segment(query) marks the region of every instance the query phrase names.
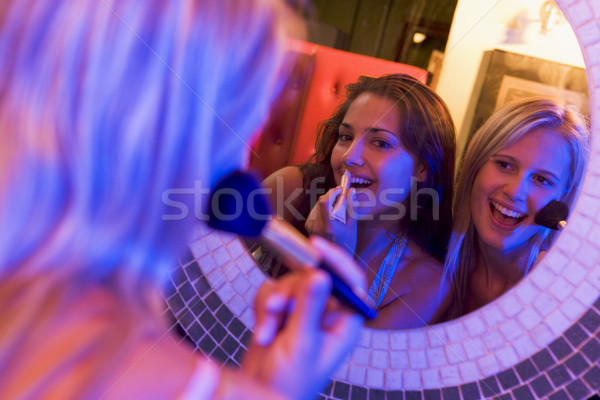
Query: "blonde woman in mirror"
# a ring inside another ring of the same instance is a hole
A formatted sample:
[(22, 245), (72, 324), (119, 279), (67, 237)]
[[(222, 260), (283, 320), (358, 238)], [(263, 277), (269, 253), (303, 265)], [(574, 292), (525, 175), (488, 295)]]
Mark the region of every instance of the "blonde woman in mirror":
[(465, 154), (457, 179), (453, 230), (444, 270), (453, 283), (454, 300), (445, 318), (452, 319), (477, 309), (499, 297), (527, 274), (552, 243), (557, 231), (534, 224), (534, 215), (552, 200), (561, 200), (571, 207), (578, 192), (588, 156), (589, 136), (587, 123), (575, 108), (557, 99), (533, 99), (520, 100), (505, 106), (494, 113), (474, 135)]
[[(274, 205), (281, 217), (289, 221), (306, 234), (315, 234), (327, 237), (348, 251), (366, 271), (370, 296), (378, 311), (378, 317), (366, 324), (372, 328), (397, 329), (421, 326), (435, 322), (449, 302), (449, 286), (442, 283), (443, 261), (451, 227), (451, 208), (455, 151), (455, 129), (446, 105), (436, 93), (414, 78), (403, 74), (391, 74), (377, 78), (362, 76), (355, 83), (348, 85), (346, 99), (328, 120), (322, 122), (319, 127), (315, 153), (310, 161), (303, 165), (283, 168), (266, 179), (265, 186), (272, 189)], [(338, 201), (346, 201), (345, 221), (334, 218), (334, 204)], [(350, 189), (345, 191), (340, 187), (344, 174), (350, 175)]]
[[(256, 330), (240, 369), (220, 368), (204, 357), (177, 343), (167, 320), (160, 287), (198, 223), (192, 211), (200, 198), (189, 195), (198, 182), (205, 190), (222, 175), (243, 165), (253, 133), (261, 126), (276, 95), (286, 32), (292, 23), (290, 11), (278, 0), (160, 0), (148, 1), (126, 0), (19, 0), (0, 3), (0, 153), (0, 371), (0, 399), (235, 399), (312, 398), (325, 383), (358, 338), (362, 319), (329, 301), (330, 279), (321, 272), (303, 271), (260, 289), (256, 297)], [(325, 241), (313, 241), (316, 250), (336, 266), (361, 272), (349, 256)], [(352, 285), (361, 283), (358, 274)]]

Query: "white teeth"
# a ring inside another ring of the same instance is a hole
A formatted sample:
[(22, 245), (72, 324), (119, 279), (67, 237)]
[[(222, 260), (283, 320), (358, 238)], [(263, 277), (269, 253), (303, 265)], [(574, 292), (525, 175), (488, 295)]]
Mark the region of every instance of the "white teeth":
[(372, 183), (372, 181), (365, 179), (357, 177), (353, 177), (351, 181), (352, 183), (361, 184), (366, 184), (368, 185)]
[(509, 217), (516, 218), (521, 218), (524, 214), (517, 212), (513, 210), (510, 210), (497, 203), (492, 201), (492, 204), (496, 210), (497, 210), (502, 214)]

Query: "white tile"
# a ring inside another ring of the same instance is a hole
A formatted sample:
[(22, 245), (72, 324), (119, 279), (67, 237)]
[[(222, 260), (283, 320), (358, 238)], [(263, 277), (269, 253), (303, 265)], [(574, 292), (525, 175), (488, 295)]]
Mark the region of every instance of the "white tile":
[(442, 387), (441, 376), (439, 369), (434, 369), (430, 368), (423, 371), (422, 370), (423, 389), (434, 389)]
[(231, 261), (232, 259), (228, 252), (222, 247), (219, 248), (213, 251), (212, 255), (213, 259), (217, 265), (218, 266), (222, 267)]
[(571, 297), (561, 304), (560, 309), (565, 316), (573, 323), (577, 321), (589, 308), (584, 306), (576, 299)]
[(476, 337), (480, 335), (487, 330), (480, 316), (476, 314), (468, 316), (464, 322), (464, 326), (465, 326), (470, 337)]
[(232, 285), (235, 290), (239, 295), (244, 296), (250, 287), (251, 286), (248, 280), (243, 275), (239, 275), (232, 283)]
[(385, 381), (385, 388), (388, 390), (398, 390), (403, 389), (402, 371), (384, 371)]
[(362, 329), (360, 334), (358, 346), (368, 347), (371, 347), (372, 331), (371, 329)]
[(221, 248), (223, 244), (218, 234), (214, 231), (209, 234), (205, 235), (203, 239), (207, 247), (209, 252), (212, 252), (219, 248)]
[(367, 370), (365, 367), (352, 364), (348, 366), (348, 377), (349, 383), (356, 385), (364, 386), (366, 379)]
[(427, 361), (426, 357), (425, 352), (424, 350), (409, 350), (408, 352), (409, 360), (409, 364), (411, 369), (422, 369), (427, 368)]
[(481, 375), (480, 374), (478, 365), (473, 361), (468, 361), (458, 365), (459, 370), (461, 378), (462, 378), (462, 382), (472, 382), (481, 379)]
[(531, 338), (529, 335), (523, 335), (518, 338), (512, 342), (515, 350), (520, 360), (523, 360), (530, 357), (541, 349)]
[(524, 305), (530, 305), (537, 296), (539, 292), (537, 288), (527, 279), (525, 279), (520, 282), (518, 286), (515, 290), (515, 292), (520, 302)]
[(403, 390), (418, 390), (422, 389), (421, 376), (420, 372), (408, 370), (409, 371), (403, 371)]
[(502, 296), (501, 300), (497, 302), (505, 316), (510, 318), (514, 316), (522, 310), (522, 307), (515, 296), (507, 295), (509, 296)]
[(485, 309), (481, 311), (481, 315), (485, 322), (488, 327), (494, 329), (498, 325), (502, 323), (505, 319), (505, 318), (498, 305), (494, 302), (486, 306)]
[(394, 332), (390, 334), (390, 348), (396, 350), (404, 350), (408, 349), (408, 337), (406, 331), (401, 331), (403, 332)]
[(581, 262), (585, 266), (590, 268), (597, 264), (600, 259), (600, 252), (598, 248), (588, 243), (583, 243), (579, 251), (575, 255), (575, 259)]
[(541, 262), (545, 265), (549, 267), (554, 273), (558, 275), (562, 273), (564, 269), (568, 264), (570, 260), (570, 257), (565, 256), (562, 252), (558, 251), (551, 251), (543, 257)]
[(197, 262), (200, 268), (204, 275), (206, 275), (212, 271), (216, 268), (217, 268), (217, 264), (215, 262), (212, 258), (210, 254), (207, 254), (199, 259), (198, 262)]
[(585, 24), (584, 24), (578, 28), (578, 36), (580, 40), (583, 45), (587, 45), (592, 43), (596, 41), (600, 38), (600, 30), (598, 27), (598, 21), (593, 20)]
[(554, 282), (549, 288), (549, 292), (555, 296), (559, 302), (565, 301), (572, 293), (575, 287), (566, 280), (561, 277)]
[(600, 64), (600, 43), (592, 43), (594, 44), (587, 45), (585, 48), (585, 52), (587, 56), (587, 60), (590, 65), (596, 65)]
[(501, 371), (502, 369), (499, 362), (493, 353), (480, 358), (476, 360), (479, 369), (483, 376), (490, 376), (495, 374)]
[(371, 365), (376, 368), (381, 369), (388, 369), (389, 367), (389, 351), (379, 350), (373, 350), (372, 353), (372, 361)]
[(518, 315), (517, 319), (519, 323), (523, 326), (525, 330), (530, 331), (540, 324), (543, 320), (536, 309), (530, 307), (526, 309)]
[(234, 290), (232, 285), (223, 285), (222, 287), (218, 289), (218, 295), (222, 302), (226, 304), (234, 297), (236, 293)]
[(399, 370), (403, 370), (409, 368), (408, 355), (406, 351), (390, 351), (390, 364), (392, 369)]
[(240, 317), (239, 318), (244, 325), (249, 328), (251, 328), (255, 326), (255, 316), (253, 310), (250, 308), (246, 308), (242, 313)]
[(383, 349), (385, 350), (390, 348), (389, 334), (388, 331), (377, 330), (373, 330), (372, 333), (372, 348), (375, 349)]
[(457, 366), (447, 366), (440, 369), (441, 380), (444, 386), (454, 386), (458, 385), (462, 383), (459, 371)]
[(253, 258), (248, 255), (244, 255), (236, 260), (236, 263), (240, 269), (241, 273), (245, 275), (254, 270), (258, 270), (260, 271), (255, 262)]
[(445, 327), (446, 329), (447, 336), (450, 342), (458, 342), (463, 341), (468, 338), (467, 332), (465, 328), (462, 323), (456, 321)]
[(240, 317), (247, 307), (247, 303), (244, 300), (244, 299), (236, 295), (227, 303), (228, 307), (233, 314)]
[(210, 284), (213, 289), (217, 290), (224, 285), (227, 281), (223, 273), (219, 269), (215, 269), (210, 273), (206, 276), (207, 280)]
[(505, 344), (504, 339), (500, 333), (496, 330), (483, 334), (481, 338), (482, 339), (486, 347), (489, 351), (493, 351), (500, 348)]
[[(247, 276), (247, 280), (250, 284), (256, 288), (260, 287), (265, 281), (266, 280), (266, 276), (258, 269), (253, 269)], [(241, 274), (240, 279), (242, 279), (245, 277)]]
[(547, 290), (548, 287), (552, 284), (555, 279), (556, 275), (549, 269), (545, 269), (539, 268), (534, 270), (529, 276), (530, 280), (533, 282), (536, 287), (543, 291)]
[(246, 293), (243, 297), (246, 302), (249, 306), (253, 308), (254, 307), (254, 303), (258, 289), (256, 287), (250, 286), (250, 287)]
[(372, 388), (379, 388), (383, 389), (385, 388), (384, 383), (384, 371), (376, 369), (370, 368), (371, 369), (367, 369), (367, 377), (366, 375), (367, 386), (371, 387)]
[(596, 18), (600, 18), (600, 2), (599, 2), (591, 0), (588, 2), (592, 9)]
[(525, 333), (522, 327), (513, 319), (512, 319), (499, 326), (499, 329), (504, 337), (507, 341), (511, 342), (517, 338)]
[(579, 2), (574, 5), (569, 7), (567, 11), (571, 19), (571, 22), (574, 28), (576, 28), (584, 24), (589, 21), (593, 18), (593, 13), (591, 9), (587, 3), (583, 2)]
[(347, 363), (342, 363), (338, 369), (337, 369), (333, 375), (333, 378), (338, 380), (347, 381), (348, 379), (348, 374), (349, 364)]
[[(538, 297), (533, 303), (534, 308), (539, 314), (542, 318), (548, 315), (555, 310), (558, 306), (558, 301), (551, 295), (547, 293), (541, 293)], [(527, 329), (531, 328), (523, 324)]]
[(238, 267), (235, 263), (231, 262), (231, 263), (225, 265), (221, 267), (221, 269), (229, 282), (233, 282), (241, 273), (240, 269)]
[(573, 254), (577, 252), (581, 244), (581, 240), (579, 238), (569, 231), (571, 227), (567, 225), (566, 231), (561, 233), (559, 240), (555, 243), (555, 247), (559, 248), (562, 251), (567, 255)]
[(536, 327), (530, 331), (530, 335), (533, 340), (538, 346), (539, 348), (543, 348), (556, 339), (556, 335), (550, 330), (546, 324), (541, 324)]
[(547, 317), (546, 318), (545, 322), (549, 327), (556, 337), (561, 334), (572, 325), (571, 321), (564, 316), (560, 310), (556, 310)]
[(408, 344), (410, 349), (422, 349), (426, 348), (427, 344), (427, 339), (426, 335), (424, 331), (419, 329), (420, 330), (412, 330), (408, 331)]
[(208, 254), (208, 248), (204, 240), (201, 238), (202, 239), (197, 239), (189, 243), (188, 247), (189, 247), (190, 251), (192, 254), (194, 259), (196, 259), (205, 255)]
[[(577, 209), (580, 210), (581, 214), (592, 218), (597, 219), (600, 209), (600, 205), (597, 198), (583, 194), (580, 198), (577, 204)], [(597, 50), (600, 54), (600, 43), (599, 41)], [(596, 94), (600, 97), (600, 93)], [(599, 139), (596, 143), (600, 143)]]
[(360, 347), (356, 347), (352, 354), (351, 358), (353, 363), (354, 363), (366, 366), (370, 366), (371, 364), (371, 349)]
[(448, 364), (448, 359), (447, 361), (445, 350), (439, 346), (435, 348), (431, 348), (426, 351), (427, 358), (429, 367), (440, 367)]
[(464, 344), (466, 351), (467, 358), (470, 360), (473, 360), (483, 356), (487, 351), (485, 347), (481, 338), (474, 338)]
[(561, 275), (572, 284), (577, 287), (586, 277), (588, 270), (576, 261), (574, 260), (569, 263), (568, 269), (565, 274)]
[(232, 259), (236, 259), (246, 253), (246, 249), (239, 240), (234, 240), (225, 247), (232, 258)]
[(577, 287), (573, 293), (573, 297), (580, 301), (584, 305), (591, 305), (598, 297), (599, 293), (596, 288), (586, 281), (584, 281)]
[(466, 361), (467, 359), (462, 343), (458, 342), (449, 344), (446, 348), (446, 356), (448, 363), (452, 365), (461, 363)]
[(437, 327), (433, 327), (426, 331), (428, 339), (428, 343), (430, 348), (435, 347), (439, 347), (448, 345), (449, 340), (448, 340), (446, 331), (442, 328)]
[(503, 369), (506, 369), (515, 365), (519, 362), (519, 359), (511, 344), (500, 349), (495, 352), (496, 357), (499, 361)]

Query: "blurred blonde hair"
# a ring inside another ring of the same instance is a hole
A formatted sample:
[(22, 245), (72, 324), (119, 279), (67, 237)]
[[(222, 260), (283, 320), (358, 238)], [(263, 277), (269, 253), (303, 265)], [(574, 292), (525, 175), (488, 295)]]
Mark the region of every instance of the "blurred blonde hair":
[[(193, 188), (196, 180), (206, 188), (222, 173), (239, 165), (245, 147), (263, 123), (282, 81), (283, 40), (291, 24), (289, 9), (279, 0), (21, 0), (1, 2), (0, 10), (0, 176), (0, 312), (7, 316), (0, 325), (0, 364), (15, 366), (0, 377), (0, 389), (20, 375), (31, 378), (30, 368), (41, 355), (31, 351), (65, 330), (62, 315), (76, 307), (78, 300), (100, 286), (112, 296), (99, 296), (99, 303), (118, 313), (104, 336), (89, 338), (92, 344), (62, 356), (60, 363), (28, 389), (30, 395), (37, 398), (44, 384), (69, 375), (65, 371), (86, 363), (85, 374), (72, 389), (81, 395), (101, 396), (106, 380), (131, 347), (160, 321), (157, 286), (167, 266), (173, 266), (174, 253), (188, 241), (194, 218), (173, 222), (162, 218), (173, 211), (162, 197), (171, 188)], [(72, 324), (77, 327), (91, 315), (84, 314)], [(187, 205), (193, 210), (194, 199), (186, 199)]]
[[(562, 136), (570, 156), (569, 173), (566, 192), (560, 200), (566, 203), (570, 209), (579, 190), (588, 158), (589, 146), (589, 133), (588, 124), (575, 108), (558, 99), (534, 98), (519, 101), (506, 105), (495, 112), (474, 135), (468, 147), (460, 167), (455, 192), (452, 234), (445, 263), (444, 274), (453, 281), (454, 301), (448, 313), (448, 319), (456, 318), (464, 313), (465, 299), (469, 276), (477, 262), (477, 234), (472, 218), (470, 198), (474, 181), (481, 168), (489, 158), (533, 130), (541, 128), (548, 128)], [(548, 249), (557, 233), (545, 227), (529, 240), (530, 252), (527, 265), (523, 266), (523, 275), (527, 274), (542, 250)]]

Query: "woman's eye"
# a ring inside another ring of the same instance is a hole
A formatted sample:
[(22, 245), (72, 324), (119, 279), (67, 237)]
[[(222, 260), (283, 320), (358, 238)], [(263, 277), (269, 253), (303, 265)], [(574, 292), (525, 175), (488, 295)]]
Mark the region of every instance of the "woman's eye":
[(553, 186), (554, 184), (552, 181), (543, 176), (537, 175), (533, 177), (535, 178), (534, 179), (538, 184), (546, 186)]
[(504, 170), (508, 170), (511, 168), (511, 164), (508, 162), (500, 160), (498, 160), (497, 159), (496, 164), (499, 168)]
[(352, 138), (349, 134), (343, 133), (339, 133), (338, 137), (338, 141), (340, 142), (344, 142), (351, 141), (352, 139)]
[(391, 146), (391, 144), (386, 141), (382, 140), (374, 140), (373, 142), (376, 147), (383, 148), (390, 148)]

